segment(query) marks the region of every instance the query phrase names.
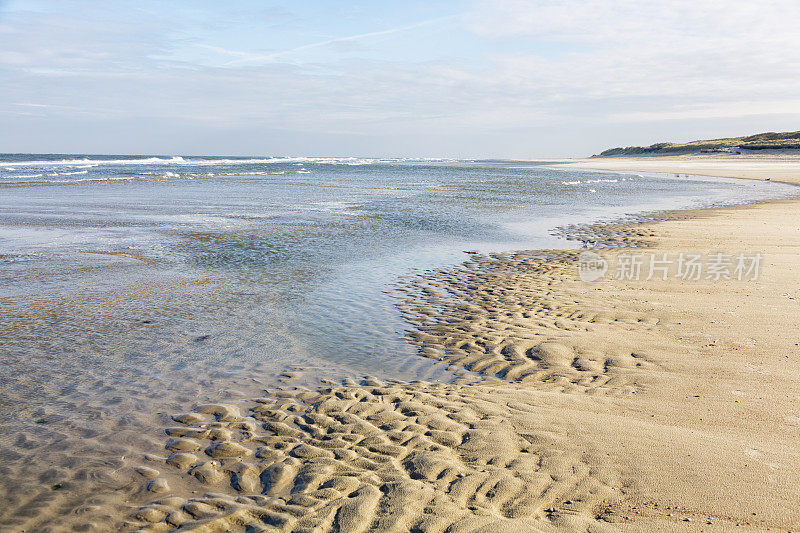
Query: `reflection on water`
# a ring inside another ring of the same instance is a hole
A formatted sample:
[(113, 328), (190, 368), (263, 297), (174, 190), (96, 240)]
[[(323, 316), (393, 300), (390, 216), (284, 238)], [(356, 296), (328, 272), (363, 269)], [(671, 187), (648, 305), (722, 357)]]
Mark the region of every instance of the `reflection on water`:
[[(570, 245), (550, 237), (547, 231), (558, 224), (619, 216), (636, 211), (736, 202), (748, 198), (786, 193), (778, 184), (695, 178), (667, 179), (628, 173), (605, 174), (583, 171), (550, 170), (516, 162), (396, 161), (290, 158), (173, 158), (102, 156), (1, 156), (0, 161), (0, 297), (3, 345), (7, 363), (0, 372), (0, 388), (8, 397), (25, 398), (24, 406), (64, 398), (58, 378), (80, 380), (76, 372), (91, 369), (100, 377), (142, 372), (141, 365), (157, 374), (187, 363), (222, 365), (241, 357), (256, 361), (313, 357), (372, 371), (389, 368), (398, 354), (410, 354), (401, 337), (404, 326), (385, 292), (399, 275), (462, 260), (464, 250), (494, 251)], [(192, 335), (207, 335), (204, 344), (192, 343)], [(18, 415), (5, 409), (0, 418)]]
[[(519, 162), (385, 161), (355, 159), (129, 158), (118, 156), (0, 156), (0, 421), (7, 464), (31, 459), (19, 450), (41, 450), (14, 436), (42, 434), (36, 420), (58, 420), (58, 431), (42, 436), (41, 447), (56, 434), (71, 435), (79, 429), (98, 435), (115, 431), (106, 420), (131, 417), (131, 425), (148, 423), (130, 413), (163, 412), (168, 405), (260, 386), (252, 378), (267, 380), (286, 365), (300, 364), (409, 379), (447, 377), (416, 358), (403, 339), (405, 327), (387, 292), (400, 276), (461, 261), (471, 249), (486, 252), (573, 245), (548, 235), (554, 226), (644, 211), (708, 205), (787, 195), (793, 190), (779, 184), (698, 178), (665, 178), (626, 173), (550, 170)], [(10, 498), (17, 482), (9, 470), (0, 471), (0, 497)]]

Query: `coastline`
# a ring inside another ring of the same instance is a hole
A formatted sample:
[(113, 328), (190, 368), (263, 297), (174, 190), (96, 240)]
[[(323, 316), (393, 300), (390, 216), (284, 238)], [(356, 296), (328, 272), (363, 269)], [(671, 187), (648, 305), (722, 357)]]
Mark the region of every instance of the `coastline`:
[(799, 285), (792, 265), (799, 227), (792, 217), (800, 201), (795, 199), (672, 213), (631, 222), (562, 228), (561, 237), (590, 241), (612, 265), (622, 254), (741, 252), (764, 254), (762, 278), (749, 281), (622, 280), (580, 281), (577, 268), (581, 250), (538, 250), (488, 255), (473, 254), (460, 266), (432, 269), (397, 281), (393, 295), (419, 355), (404, 362), (456, 377), (448, 383), (348, 377), (348, 372), (297, 363), (278, 375), (263, 369), (239, 369), (236, 388), (221, 389), (213, 396), (186, 394), (168, 404), (181, 414), (134, 409), (131, 415), (143, 426), (133, 447), (128, 436), (115, 460), (82, 469), (79, 474), (102, 482), (103, 489), (88, 497), (77, 485), (55, 485), (32, 500), (21, 492), (10, 505), (27, 503), (34, 512), (8, 515), (19, 530), (89, 528), (158, 531), (194, 528), (203, 531), (255, 530), (518, 531), (672, 531), (680, 527), (725, 531), (739, 525), (743, 530), (790, 529), (800, 520), (792, 505), (798, 495), (796, 432), (800, 424), (798, 372), (793, 370), (796, 326), (792, 309), (800, 295), (784, 289)]
[(616, 171), (650, 172), (668, 174), (686, 174), (730, 178), (763, 180), (767, 179), (794, 185), (800, 185), (800, 155), (743, 155), (730, 156), (710, 155), (645, 156), (637, 157), (613, 157), (581, 158), (566, 160), (565, 162), (545, 165), (551, 168), (565, 168)]
[[(246, 406), (208, 405), (176, 418), (163, 457), (153, 457), (139, 474), (152, 494), (164, 486), (163, 497), (137, 510), (126, 527), (166, 530), (183, 525), (218, 531), (256, 525), (296, 531), (301, 529), (467, 531), (501, 527), (506, 530), (671, 531), (678, 527), (707, 530), (791, 528), (800, 523), (800, 513), (791, 505), (800, 495), (800, 459), (795, 444), (800, 419), (795, 312), (800, 295), (784, 288), (799, 286), (794, 252), (800, 245), (800, 225), (792, 217), (800, 202), (796, 199), (675, 214), (667, 220), (614, 226), (617, 236), (647, 241), (634, 250), (644, 253), (759, 251), (765, 258), (759, 280), (580, 281), (576, 274), (577, 251), (531, 252), (474, 258), (462, 268), (434, 271), (401, 287), (400, 308), (414, 328), (410, 337), (423, 356), (485, 376), (484, 381), (446, 384), (348, 381), (317, 390), (287, 385)], [(615, 258), (630, 248), (604, 248), (603, 253)], [(184, 481), (181, 490), (171, 491), (175, 478)], [(639, 167), (614, 170), (653, 171)]]
[(800, 83), (791, 52), (799, 46), (800, 1), (784, 0), (768, 9), (749, 3), (496, 2), (370, 3), (342, 8), (332, 3), (134, 3), (73, 5), (46, 0), (0, 1), (0, 65), (5, 74), (0, 184), (0, 533), (730, 533), (800, 533), (800, 106), (790, 89)]

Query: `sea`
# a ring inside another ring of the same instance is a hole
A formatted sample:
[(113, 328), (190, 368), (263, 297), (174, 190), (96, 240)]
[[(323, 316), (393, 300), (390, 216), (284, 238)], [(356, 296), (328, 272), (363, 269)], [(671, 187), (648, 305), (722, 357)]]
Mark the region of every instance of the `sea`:
[[(559, 236), (556, 227), (633, 219), (665, 211), (744, 203), (797, 195), (795, 187), (773, 182), (627, 172), (602, 172), (549, 167), (558, 161), (459, 160), (338, 157), (205, 157), (162, 155), (0, 154), (0, 463), (0, 496), (13, 502), (8, 513), (18, 513), (54, 484), (78, 483), (68, 461), (37, 470), (32, 466), (62, 449), (74, 453), (78, 442), (102, 442), (126, 430), (145, 435), (150, 413), (166, 416), (171, 410), (248, 391), (278, 379), (282, 372), (310, 369), (317, 373), (402, 379), (449, 379), (415, 354), (393, 292), (400, 280), (462, 263), (475, 253), (490, 254), (519, 250), (576, 248), (582, 244)], [(95, 466), (112, 447), (98, 445), (85, 453)], [(25, 497), (13, 499), (23, 476), (26, 481)]]

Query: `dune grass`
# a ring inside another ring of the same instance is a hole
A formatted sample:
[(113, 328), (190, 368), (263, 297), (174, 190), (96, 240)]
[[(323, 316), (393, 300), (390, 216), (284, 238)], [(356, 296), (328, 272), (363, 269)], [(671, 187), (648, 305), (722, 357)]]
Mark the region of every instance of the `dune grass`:
[(762, 133), (750, 136), (705, 140), (700, 140), (684, 143), (674, 143), (668, 142), (656, 143), (649, 146), (635, 146), (611, 148), (600, 153), (599, 156), (604, 157), (612, 156), (668, 154), (679, 153), (726, 151), (736, 151), (737, 149), (754, 150), (781, 149), (800, 149), (800, 131), (794, 132), (774, 132)]

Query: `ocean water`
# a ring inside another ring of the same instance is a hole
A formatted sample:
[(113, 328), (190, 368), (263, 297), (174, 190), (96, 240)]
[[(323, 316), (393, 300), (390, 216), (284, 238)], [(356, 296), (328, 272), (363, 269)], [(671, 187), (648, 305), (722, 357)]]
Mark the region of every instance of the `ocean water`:
[(756, 181), (547, 169), (538, 162), (417, 160), (288, 157), (258, 158), (60, 155), (0, 155), (0, 331), (5, 362), (0, 371), (0, 419), (24, 418), (44, 404), (53, 409), (89, 381), (106, 390), (150, 377), (273, 362), (274, 366), (307, 359), (367, 373), (387, 373), (409, 379), (402, 369), (414, 352), (403, 340), (404, 326), (387, 291), (402, 276), (465, 260), (465, 251), (488, 252), (576, 246), (549, 233), (559, 225), (608, 219), (661, 210), (737, 203), (794, 194), (793, 187)]
[(623, 218), (663, 210), (739, 203), (796, 195), (796, 188), (776, 183), (696, 177), (549, 169), (541, 162), (282, 157), (271, 158), (60, 155), (0, 154), (0, 501), (0, 529), (36, 525), (34, 516), (74, 516), (75, 506), (123, 485), (113, 474), (163, 440), (157, 424), (168, 423), (168, 414), (210, 400), (240, 397), (276, 381), (282, 371), (302, 366), (320, 374), (360, 376), (366, 374), (403, 379), (449, 379), (448, 373), (417, 356), (404, 338), (406, 328), (391, 292), (401, 278), (467, 260), (467, 253), (577, 247), (576, 243), (551, 235), (557, 226)]

